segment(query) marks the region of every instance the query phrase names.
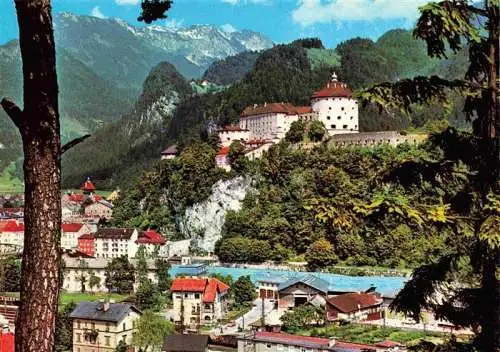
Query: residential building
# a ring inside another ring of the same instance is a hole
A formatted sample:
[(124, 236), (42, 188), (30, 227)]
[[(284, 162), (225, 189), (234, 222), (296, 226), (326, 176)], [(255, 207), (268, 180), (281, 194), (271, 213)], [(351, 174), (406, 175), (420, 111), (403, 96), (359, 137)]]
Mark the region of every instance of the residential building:
[(240, 129), (249, 130), (252, 139), (271, 140), (278, 141), (284, 138), (287, 131), (289, 130), (291, 123), (298, 120), (298, 114), (295, 106), (289, 103), (266, 103), (262, 105), (256, 104), (252, 106), (245, 108), (240, 117)]
[[(89, 287), (88, 280), (85, 285), (86, 292), (107, 292), (108, 290), (105, 285), (106, 271), (107, 264), (113, 259), (99, 258), (90, 258), (81, 253), (81, 256), (76, 256), (65, 254), (63, 257), (65, 264), (62, 289), (68, 292), (81, 292), (81, 282), (80, 278), (83, 274), (87, 279), (91, 276), (97, 276), (100, 280), (99, 284), (93, 287)], [(154, 260), (147, 260), (147, 265), (148, 269), (147, 278), (153, 282), (157, 282), (156, 269)], [(131, 258), (130, 261), (135, 267), (137, 264), (137, 260)], [(81, 260), (85, 262), (84, 268), (80, 264)], [(133, 288), (137, 287), (138, 282), (137, 281)]]
[(304, 276), (300, 276), (294, 277), (280, 284), (278, 288), (278, 306), (281, 308), (293, 308), (307, 303), (315, 298), (316, 296), (327, 297), (329, 290), (329, 283), (313, 275), (306, 275)]
[(0, 331), (0, 351), (3, 352), (14, 352), (15, 350), (15, 340), (14, 333), (13, 333), (9, 331)]
[(161, 152), (161, 160), (167, 160), (175, 158), (179, 153), (179, 149), (177, 145), (172, 145), (170, 146)]
[(352, 92), (345, 83), (338, 81), (337, 76), (334, 72), (331, 79), (324, 88), (314, 93), (311, 99), (311, 108), (317, 115), (317, 119), (323, 123), (330, 135), (342, 133), (355, 133), (359, 132), (358, 103), (353, 97)]
[(74, 249), (78, 248), (78, 238), (82, 235), (86, 233), (92, 233), (92, 228), (88, 225), (81, 223), (63, 223), (61, 227), (61, 247), (64, 249)]
[(85, 206), (84, 210), (84, 214), (85, 216), (94, 217), (99, 217), (99, 218), (108, 220), (112, 217), (113, 209), (113, 204), (105, 200), (101, 199)]
[(96, 255), (96, 251), (95, 247), (96, 247), (94, 234), (89, 233), (81, 235), (78, 239), (78, 245), (77, 247), (79, 251), (93, 257)]
[(279, 285), (284, 283), (288, 281), (288, 278), (283, 276), (263, 276), (258, 278), (256, 284), (258, 292), (259, 298), (278, 299), (278, 293)]
[(11, 246), (15, 246), (23, 249), (24, 243), (24, 223), (17, 220), (9, 220), (6, 222), (2, 222), (0, 228), (0, 243)]
[(164, 346), (163, 344), (162, 352), (208, 352), (209, 335), (170, 335), (165, 338)]
[(228, 172), (231, 168), (230, 161), (228, 155), (229, 151), (229, 147), (227, 146), (223, 146), (216, 155), (215, 160), (217, 166), (224, 169)]
[(139, 234), (138, 230), (131, 228), (101, 228), (94, 234), (95, 242), (95, 254), (97, 258), (116, 258), (124, 255), (130, 258), (134, 258), (137, 250), (137, 245), (136, 241)]
[(103, 302), (88, 302), (84, 301), (79, 303), (70, 315), (73, 321), (73, 352), (114, 352), (119, 342), (123, 341), (128, 345), (132, 343), (133, 335), (135, 331), (135, 323), (142, 313), (131, 304), (125, 303)]
[(367, 293), (353, 292), (355, 293), (347, 293), (332, 297), (326, 299), (326, 305), (327, 319), (331, 321), (336, 320), (354, 320), (358, 321), (365, 320), (378, 320), (382, 318), (383, 310), (382, 306), (383, 300), (379, 295), (373, 292)]
[(168, 253), (167, 252), (166, 240), (163, 235), (153, 230), (148, 230), (140, 233), (135, 243), (139, 246), (144, 246), (149, 254), (153, 254), (156, 251), (159, 257), (167, 257)]
[(250, 132), (248, 129), (244, 129), (237, 125), (228, 125), (217, 131), (220, 140), (223, 147), (229, 146), (234, 141), (239, 141), (245, 144), (250, 138)]
[(238, 338), (238, 352), (324, 352), (328, 351), (339, 352), (371, 352), (394, 351), (404, 351), (403, 347), (387, 347), (346, 342), (337, 340), (333, 338), (312, 337), (308, 336), (301, 336), (284, 333), (260, 331), (244, 336)]
[(89, 176), (87, 179), (82, 185), (80, 189), (81, 189), (84, 195), (91, 195), (95, 192), (96, 188), (92, 181), (91, 180)]
[(196, 326), (214, 323), (222, 319), (226, 312), (226, 296), (229, 290), (229, 286), (214, 278), (177, 278), (173, 280), (171, 288), (173, 305), (173, 312), (174, 322), (186, 326)]

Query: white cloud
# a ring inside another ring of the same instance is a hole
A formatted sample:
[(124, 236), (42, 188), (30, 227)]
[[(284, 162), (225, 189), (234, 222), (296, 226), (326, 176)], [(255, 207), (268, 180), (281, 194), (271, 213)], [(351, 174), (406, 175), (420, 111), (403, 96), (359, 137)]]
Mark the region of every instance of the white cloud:
[(221, 26), (221, 28), (224, 32), (228, 33), (232, 33), (237, 32), (237, 30), (233, 25), (229, 24), (225, 24)]
[(232, 5), (236, 5), (239, 1), (240, 0), (221, 0), (222, 2), (227, 3)]
[(172, 29), (178, 29), (183, 27), (184, 25), (184, 19), (176, 20), (178, 19), (172, 18), (174, 19), (166, 20), (165, 23), (165, 27)]
[(90, 15), (94, 17), (100, 18), (102, 19), (106, 19), (107, 17), (101, 11), (99, 6), (95, 6), (91, 11)]
[(293, 20), (303, 26), (308, 26), (317, 23), (326, 23), (331, 22), (381, 19), (386, 20), (400, 19), (415, 20), (418, 15), (418, 7), (427, 3), (431, 0), (328, 0), (324, 1), (320, 0), (299, 0), (299, 5), (292, 13)]
[(115, 0), (115, 2), (117, 5), (124, 6), (138, 5), (139, 4), (139, 0)]

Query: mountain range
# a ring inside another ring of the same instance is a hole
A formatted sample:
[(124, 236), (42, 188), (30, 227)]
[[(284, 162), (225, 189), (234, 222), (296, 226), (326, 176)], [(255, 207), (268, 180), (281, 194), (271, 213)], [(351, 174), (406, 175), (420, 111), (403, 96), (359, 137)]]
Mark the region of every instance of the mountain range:
[[(270, 47), (274, 44), (267, 38), (258, 33), (246, 30), (238, 31), (226, 31), (217, 27), (206, 25), (198, 25), (185, 28), (172, 28), (161, 26), (140, 27), (131, 25), (120, 19), (103, 19), (87, 16), (79, 16), (69, 13), (61, 13), (55, 16), (54, 25), (57, 49), (57, 64), (60, 93), (60, 109), (63, 140), (67, 140), (88, 132), (92, 132), (110, 122), (115, 121), (132, 109), (141, 91), (143, 82), (152, 68), (161, 62), (168, 61), (187, 79), (200, 77), (210, 64), (217, 60), (248, 50), (262, 50)], [(0, 46), (0, 95), (10, 97), (22, 105), (22, 68), (18, 40)], [(0, 172), (9, 164), (21, 156), (21, 144), (17, 132), (5, 114), (0, 110)]]

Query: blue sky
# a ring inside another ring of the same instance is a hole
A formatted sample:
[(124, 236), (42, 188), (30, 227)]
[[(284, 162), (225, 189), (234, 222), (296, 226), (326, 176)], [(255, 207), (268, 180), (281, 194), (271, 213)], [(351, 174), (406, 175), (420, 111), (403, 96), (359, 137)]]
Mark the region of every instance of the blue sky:
[[(211, 24), (219, 26), (233, 27), (237, 29), (249, 29), (263, 33), (277, 43), (287, 42), (302, 37), (320, 37), (327, 47), (334, 47), (338, 42), (358, 36), (375, 39), (388, 30), (394, 28), (411, 28), (414, 24), (418, 14), (417, 8), (430, 0), (174, 0), (174, 5), (170, 11), (168, 20), (155, 23), (170, 26), (187, 26), (195, 24)], [(82, 15), (93, 15), (101, 17), (119, 17), (135, 25), (139, 25), (136, 21), (139, 10), (139, 0), (53, 0), (54, 12), (68, 11)], [(17, 36), (17, 25), (13, 0), (0, 0), (0, 45)]]

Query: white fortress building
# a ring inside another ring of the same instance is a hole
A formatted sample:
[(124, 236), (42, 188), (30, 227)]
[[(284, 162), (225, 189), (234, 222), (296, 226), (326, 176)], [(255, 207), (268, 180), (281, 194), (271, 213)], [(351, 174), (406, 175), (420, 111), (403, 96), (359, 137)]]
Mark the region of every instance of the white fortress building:
[(358, 133), (359, 129), (358, 102), (352, 96), (352, 92), (345, 83), (339, 82), (334, 72), (331, 79), (323, 89), (314, 93), (311, 100), (312, 111), (317, 114), (317, 119), (324, 124), (330, 136), (337, 134)]

